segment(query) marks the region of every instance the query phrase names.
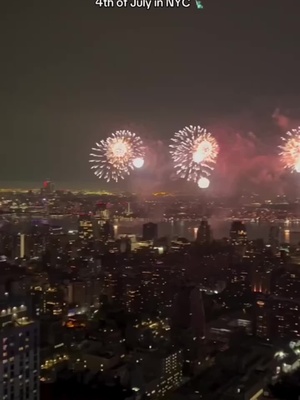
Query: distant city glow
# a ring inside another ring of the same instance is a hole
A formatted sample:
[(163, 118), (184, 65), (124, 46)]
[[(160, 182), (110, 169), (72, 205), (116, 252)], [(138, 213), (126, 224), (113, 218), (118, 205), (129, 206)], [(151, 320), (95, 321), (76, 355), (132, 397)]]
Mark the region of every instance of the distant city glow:
[(209, 179), (205, 177), (201, 177), (198, 181), (198, 187), (202, 189), (205, 189), (209, 187), (210, 183)]
[(108, 138), (96, 144), (96, 147), (92, 148), (91, 158), (89, 162), (93, 164), (91, 168), (99, 179), (103, 179), (108, 182), (112, 180), (116, 182), (123, 179), (131, 173), (133, 169), (143, 167), (144, 163), (144, 150), (143, 143), (140, 137), (135, 134), (127, 130), (122, 130), (114, 133)]
[(189, 126), (175, 133), (174, 137), (171, 139), (170, 152), (177, 175), (181, 178), (197, 183), (203, 175), (209, 176), (214, 168), (214, 165), (219, 152), (219, 146), (215, 138), (203, 128), (199, 126)]
[(280, 154), (281, 160), (285, 168), (286, 168), (294, 172), (300, 173), (300, 127), (287, 132), (285, 137), (281, 138), (284, 144), (279, 146), (280, 150)]

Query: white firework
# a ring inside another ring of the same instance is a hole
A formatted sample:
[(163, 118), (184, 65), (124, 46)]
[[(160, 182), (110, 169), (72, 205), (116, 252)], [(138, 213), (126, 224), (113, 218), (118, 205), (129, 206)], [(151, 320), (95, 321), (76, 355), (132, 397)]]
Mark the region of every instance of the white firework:
[(114, 133), (106, 139), (96, 143), (96, 147), (92, 148), (93, 153), (89, 154), (92, 158), (89, 162), (93, 164), (91, 168), (99, 179), (103, 179), (108, 182), (112, 180), (116, 182), (123, 179), (131, 173), (136, 168), (141, 168), (144, 164), (144, 150), (143, 143), (140, 137), (133, 133), (127, 130), (121, 130)]
[(170, 145), (170, 153), (173, 160), (175, 170), (178, 176), (192, 182), (198, 183), (200, 178), (205, 178), (209, 177), (214, 168), (214, 165), (219, 152), (219, 146), (215, 138), (205, 129), (198, 126), (189, 126), (175, 133), (174, 137), (171, 139), (172, 143)]
[(300, 173), (300, 127), (287, 132), (285, 137), (282, 137), (283, 145), (279, 146), (280, 150), (279, 154), (282, 162), (285, 168), (289, 169), (291, 172), (295, 172)]

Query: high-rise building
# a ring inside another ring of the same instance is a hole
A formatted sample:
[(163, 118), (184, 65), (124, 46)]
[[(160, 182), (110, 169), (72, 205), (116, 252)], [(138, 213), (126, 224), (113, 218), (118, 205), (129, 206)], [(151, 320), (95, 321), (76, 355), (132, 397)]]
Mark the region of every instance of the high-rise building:
[(150, 222), (143, 225), (143, 240), (153, 240), (157, 239), (158, 235), (158, 225), (154, 223)]
[(55, 186), (54, 188), (54, 183), (49, 180), (47, 180), (43, 182), (43, 186), (41, 190), (42, 193), (46, 194), (50, 194), (54, 192)]
[(106, 241), (110, 239), (114, 239), (114, 228), (112, 224), (108, 220), (103, 223), (103, 224), (99, 226), (100, 230), (99, 232), (101, 240)]
[(252, 291), (258, 293), (269, 294), (271, 293), (272, 273), (272, 268), (271, 268), (266, 265), (262, 264), (258, 265), (253, 265), (251, 280), (251, 287)]
[(127, 208), (125, 214), (127, 216), (131, 216), (132, 214), (131, 208), (131, 204), (129, 201), (127, 204)]
[(210, 243), (211, 239), (211, 230), (210, 226), (206, 220), (202, 220), (199, 227), (197, 232), (197, 236), (196, 241), (200, 244), (206, 244)]
[(96, 233), (95, 231), (96, 238), (100, 239), (101, 241), (105, 242), (110, 239), (114, 239), (114, 228), (109, 219), (110, 215), (110, 213), (106, 203), (101, 202), (97, 202), (96, 207), (95, 216), (94, 214)]
[(281, 271), (282, 273), (279, 272), (274, 283), (274, 294), (279, 297), (290, 298), (291, 300), (295, 300), (300, 299), (300, 275), (294, 271), (290, 272), (291, 271)]
[(267, 300), (263, 297), (259, 299), (258, 299), (255, 305), (254, 318), (254, 329), (256, 336), (264, 338), (269, 339), (270, 333), (270, 308)]
[(24, 258), (25, 256), (25, 234), (21, 234), (20, 237), (20, 258)]
[(119, 243), (119, 249), (120, 253), (126, 253), (131, 251), (131, 242), (130, 238), (125, 237), (121, 237), (119, 240), (118, 245)]
[(79, 228), (78, 230), (79, 238), (83, 240), (90, 240), (94, 238), (94, 234), (93, 221), (91, 215), (87, 214), (82, 214), (84, 215), (80, 215), (79, 220)]
[(136, 353), (138, 364), (136, 364), (130, 368), (130, 380), (132, 385), (140, 396), (136, 398), (144, 398), (141, 396), (145, 394), (145, 398), (152, 400), (159, 400), (166, 397), (170, 397), (170, 393), (183, 384), (182, 369), (183, 359), (181, 349), (171, 348), (151, 349), (140, 348)]
[(276, 339), (285, 338), (293, 340), (299, 340), (300, 336), (300, 300), (292, 300), (289, 298), (282, 298), (274, 296), (266, 296), (258, 298), (254, 307), (255, 311), (255, 315), (254, 324), (255, 334), (260, 337), (267, 339)]
[(247, 241), (247, 233), (245, 224), (242, 221), (238, 220), (237, 220), (232, 222), (230, 232), (230, 238), (232, 242), (232, 244), (245, 244)]
[(96, 205), (95, 214), (95, 218), (97, 219), (108, 220), (110, 217), (110, 213), (107, 204), (102, 202), (98, 202)]
[(275, 252), (279, 250), (279, 239), (280, 231), (278, 226), (272, 226), (270, 227), (269, 236), (269, 243), (274, 253)]
[(2, 345), (0, 369), (0, 398), (3, 400), (39, 400), (39, 354), (38, 350), (39, 342), (39, 329), (37, 323), (29, 319), (27, 309), (24, 305), (20, 305), (16, 306), (12, 303), (1, 306), (2, 310), (0, 316), (0, 338)]
[(82, 281), (74, 281), (76, 282), (72, 282), (68, 285), (67, 292), (67, 300), (69, 304), (75, 304), (79, 306), (83, 306), (87, 304), (88, 302), (87, 283)]
[(299, 246), (300, 242), (300, 232), (298, 231), (290, 231), (289, 239), (289, 244)]
[(186, 284), (181, 287), (179, 291), (175, 297), (174, 304), (173, 325), (176, 330), (176, 328), (185, 329), (190, 329), (194, 332), (194, 336), (201, 338), (205, 336), (205, 319), (203, 303), (202, 294), (199, 288), (191, 284)]
[(197, 286), (190, 284), (186, 284), (181, 287), (174, 300), (173, 309), (173, 314), (171, 322), (172, 335), (174, 343), (183, 349), (184, 361), (188, 368), (193, 370), (196, 369), (201, 358), (201, 344), (204, 343), (205, 337), (205, 327), (206, 329), (204, 308), (201, 290)]

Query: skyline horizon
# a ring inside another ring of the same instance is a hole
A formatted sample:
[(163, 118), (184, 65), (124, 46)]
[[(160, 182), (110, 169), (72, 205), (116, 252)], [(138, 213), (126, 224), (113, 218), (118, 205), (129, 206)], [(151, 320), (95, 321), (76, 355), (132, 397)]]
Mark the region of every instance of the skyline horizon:
[(192, 190), (188, 193), (184, 188), (180, 190), (163, 189), (155, 191), (151, 191), (142, 194), (129, 189), (121, 189), (116, 183), (114, 188), (100, 187), (96, 188), (98, 182), (89, 182), (63, 181), (46, 179), (39, 181), (19, 181), (15, 180), (5, 181), (0, 181), (0, 190), (7, 191), (13, 190), (28, 191), (37, 191), (43, 188), (43, 183), (48, 180), (54, 184), (54, 190), (66, 191), (100, 193), (102, 192), (102, 195), (115, 195), (128, 194), (138, 196), (150, 196), (161, 193), (161, 194), (166, 193), (168, 198), (168, 193), (172, 196), (180, 196), (206, 198), (214, 198), (219, 197), (226, 199), (234, 198), (243, 195), (256, 196), (266, 201), (269, 199), (273, 199), (277, 197), (285, 197), (291, 200), (297, 201), (300, 197), (300, 191), (298, 196), (294, 194), (277, 193), (270, 194), (267, 196), (263, 193), (258, 193), (254, 190), (250, 191), (241, 190), (240, 193), (233, 193), (230, 195), (226, 194), (222, 196), (211, 188), (208, 190)]

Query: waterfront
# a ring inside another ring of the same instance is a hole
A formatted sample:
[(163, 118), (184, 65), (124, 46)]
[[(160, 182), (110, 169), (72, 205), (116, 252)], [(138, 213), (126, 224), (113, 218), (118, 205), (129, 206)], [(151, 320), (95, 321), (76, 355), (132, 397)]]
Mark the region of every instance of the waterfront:
[[(261, 238), (268, 242), (270, 227), (275, 225), (280, 227), (280, 241), (288, 243), (290, 242), (290, 232), (300, 232), (300, 223), (291, 223), (287, 224), (282, 222), (273, 223), (263, 222), (258, 223), (256, 222), (245, 222), (249, 240)], [(196, 236), (197, 231), (200, 221), (191, 221), (179, 220), (181, 221), (167, 222), (157, 221), (159, 236), (180, 237), (184, 237), (190, 240), (194, 240)], [(208, 220), (211, 226), (214, 239), (220, 239), (224, 237), (229, 237), (230, 228), (232, 221), (215, 219)], [(134, 220), (132, 221), (123, 221), (115, 225), (115, 234), (132, 234), (141, 235), (143, 222)]]
[[(270, 226), (278, 226), (280, 234), (280, 242), (291, 243), (300, 242), (300, 222), (292, 222), (288, 223), (281, 221), (282, 222), (245, 222), (248, 238), (251, 240), (260, 238), (267, 242), (269, 238)], [(158, 225), (158, 237), (167, 236), (171, 238), (178, 237), (184, 237), (191, 241), (195, 239), (200, 220), (196, 221), (184, 220), (172, 221), (150, 220)], [(25, 216), (14, 221), (13, 226), (15, 231), (19, 231), (23, 232), (28, 231), (29, 225), (36, 224), (47, 224), (61, 226), (65, 230), (78, 230), (78, 219), (75, 215), (67, 217), (63, 216), (54, 218), (34, 217), (29, 218)], [(127, 219), (120, 221), (113, 221), (115, 234), (117, 236), (121, 234), (134, 234), (138, 236), (142, 236), (142, 228), (143, 224), (150, 221), (142, 219)], [(229, 237), (230, 228), (232, 221), (230, 220), (212, 218), (208, 220), (211, 227), (214, 239), (220, 239), (225, 237)], [(1, 225), (13, 222), (3, 218)]]

